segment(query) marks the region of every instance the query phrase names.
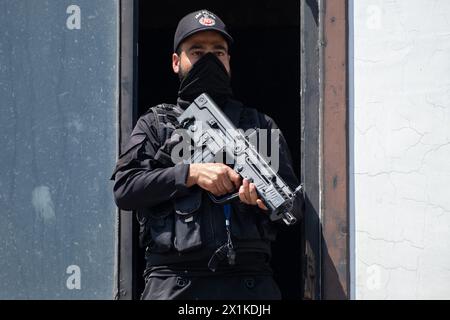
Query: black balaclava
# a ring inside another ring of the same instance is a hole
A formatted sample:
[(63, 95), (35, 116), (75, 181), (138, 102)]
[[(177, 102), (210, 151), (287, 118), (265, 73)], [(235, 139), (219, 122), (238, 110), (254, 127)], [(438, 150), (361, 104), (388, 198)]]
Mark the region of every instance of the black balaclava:
[(206, 92), (220, 106), (226, 103), (227, 100), (233, 96), (230, 77), (224, 65), (214, 54), (209, 52), (196, 62), (190, 70), (181, 81), (178, 93), (178, 104), (183, 108), (185, 108), (201, 94)]

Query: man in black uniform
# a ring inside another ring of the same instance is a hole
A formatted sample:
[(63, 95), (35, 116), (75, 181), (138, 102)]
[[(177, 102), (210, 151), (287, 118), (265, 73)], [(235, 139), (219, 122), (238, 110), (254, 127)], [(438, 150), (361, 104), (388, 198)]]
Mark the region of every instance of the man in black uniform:
[[(201, 10), (189, 14), (180, 20), (175, 34), (172, 64), (174, 72), (180, 77), (177, 105), (162, 104), (149, 109), (138, 121), (124, 151), (120, 156), (113, 174), (115, 201), (119, 208), (126, 210), (136, 210), (140, 226), (140, 245), (146, 248), (147, 267), (144, 273), (146, 284), (141, 299), (280, 299), (281, 295), (270, 268), (271, 242), (275, 240), (281, 221), (271, 222), (265, 205), (258, 197), (254, 184), (242, 178), (227, 165), (220, 163), (201, 163), (195, 164), (173, 163), (170, 156), (172, 149), (177, 141), (171, 138), (177, 123), (176, 118), (199, 95), (204, 92), (208, 93), (235, 125), (245, 131), (251, 128), (278, 129), (272, 118), (234, 100), (230, 84), (230, 62), (229, 47), (233, 41), (221, 19), (210, 11)], [(279, 138), (279, 175), (294, 190), (299, 184), (292, 168), (292, 162), (287, 144), (280, 133)], [(229, 206), (216, 204), (207, 196), (206, 191), (218, 196), (233, 192), (239, 191), (239, 199), (233, 200)], [(298, 196), (292, 214), (298, 219), (302, 218), (303, 199)], [(226, 229), (225, 216), (229, 218), (230, 228)], [(230, 244), (235, 255), (228, 251)]]

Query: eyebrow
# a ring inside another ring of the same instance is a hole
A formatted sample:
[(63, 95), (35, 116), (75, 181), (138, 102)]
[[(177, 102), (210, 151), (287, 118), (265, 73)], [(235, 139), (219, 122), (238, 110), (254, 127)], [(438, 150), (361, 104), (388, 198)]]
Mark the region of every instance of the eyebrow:
[(214, 48), (215, 49), (221, 49), (225, 51), (227, 51), (227, 48), (225, 46), (218, 44), (219, 45), (215, 45)]
[[(195, 50), (198, 49), (204, 49), (204, 47), (203, 45), (195, 44), (191, 46), (188, 50), (189, 51)], [(222, 50), (227, 51), (227, 48), (224, 46), (220, 44), (217, 44), (213, 46), (214, 49), (218, 49)]]
[(191, 48), (190, 46), (188, 50), (190, 51), (198, 49), (202, 49), (205, 48), (201, 45), (194, 44), (193, 46), (192, 44)]

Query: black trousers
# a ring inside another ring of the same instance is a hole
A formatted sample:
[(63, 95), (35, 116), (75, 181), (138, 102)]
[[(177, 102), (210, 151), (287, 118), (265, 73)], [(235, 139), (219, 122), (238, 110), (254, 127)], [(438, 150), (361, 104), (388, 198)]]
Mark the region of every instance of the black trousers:
[(257, 276), (217, 276), (199, 277), (177, 276), (151, 276), (147, 278), (145, 288), (141, 296), (141, 300), (281, 300), (281, 294), (279, 289), (272, 276), (259, 275)]

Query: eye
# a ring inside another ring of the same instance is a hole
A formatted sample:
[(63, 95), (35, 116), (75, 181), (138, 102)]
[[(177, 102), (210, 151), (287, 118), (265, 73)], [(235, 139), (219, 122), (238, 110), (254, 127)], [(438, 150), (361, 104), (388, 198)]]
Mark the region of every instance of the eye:
[(193, 50), (192, 55), (196, 57), (204, 55), (203, 54), (203, 52), (201, 51), (194, 51)]
[(216, 56), (221, 57), (225, 55), (225, 52), (221, 51), (216, 51), (215, 54)]

